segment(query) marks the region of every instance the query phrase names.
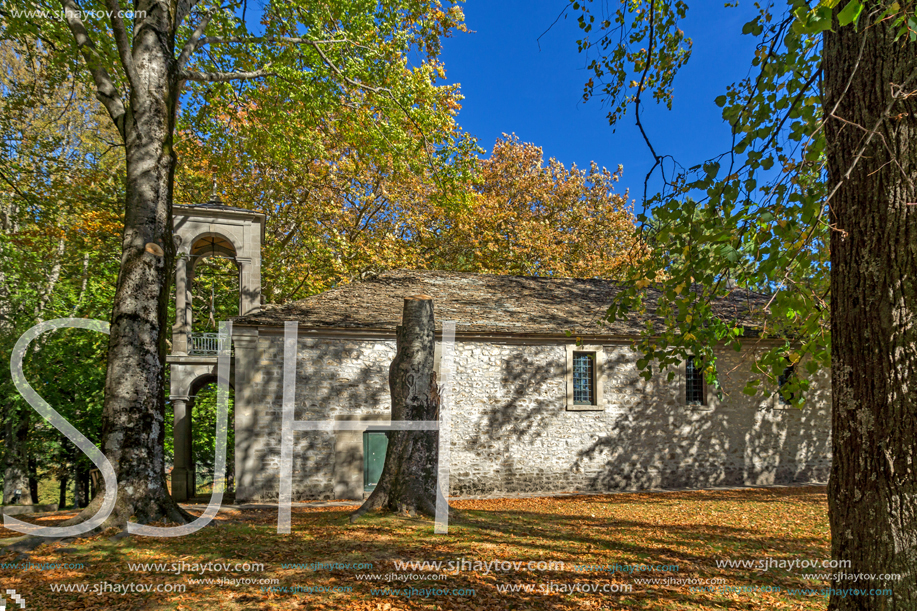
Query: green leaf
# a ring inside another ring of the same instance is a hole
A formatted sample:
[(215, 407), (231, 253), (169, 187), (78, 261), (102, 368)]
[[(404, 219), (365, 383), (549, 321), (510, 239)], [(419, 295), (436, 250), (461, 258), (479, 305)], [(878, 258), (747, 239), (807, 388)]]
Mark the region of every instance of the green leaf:
[(838, 15), (838, 21), (841, 26), (845, 26), (851, 23), (856, 23), (863, 9), (863, 3), (859, 0), (850, 0), (850, 2), (842, 9)]
[(726, 244), (721, 247), (720, 254), (730, 262), (735, 264), (739, 259), (739, 254), (733, 246)]
[(725, 95), (721, 95), (714, 99), (717, 106), (722, 107), (726, 104), (727, 100), (727, 96)]

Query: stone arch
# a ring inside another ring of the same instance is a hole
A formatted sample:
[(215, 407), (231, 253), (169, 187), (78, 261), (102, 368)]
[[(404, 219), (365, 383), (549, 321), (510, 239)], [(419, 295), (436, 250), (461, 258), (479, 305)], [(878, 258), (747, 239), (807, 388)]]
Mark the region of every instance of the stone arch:
[[(194, 401), (197, 394), (206, 387), (218, 382), (217, 367), (216, 363), (172, 365), (171, 403), (173, 408), (173, 468), (171, 478), (173, 499), (184, 501), (194, 496), (196, 491), (196, 463), (193, 450), (193, 433), (194, 429), (193, 414)], [(230, 369), (229, 389), (235, 394), (234, 370)], [(230, 417), (226, 427), (230, 430), (234, 430), (234, 418)], [(233, 472), (233, 467), (227, 462), (227, 472)], [(231, 454), (227, 447), (227, 455)]]
[(232, 236), (226, 233), (217, 231), (206, 231), (190, 238), (186, 249), (180, 251), (188, 256), (196, 258), (211, 256), (211, 254), (223, 256), (229, 258), (235, 259), (240, 251), (243, 250), (242, 245), (236, 244)]
[[(236, 290), (222, 294), (221, 297), (227, 297), (232, 296), (233, 300), (237, 300), (238, 312), (242, 313), (243, 304), (241, 266), (237, 258), (237, 254), (242, 246), (235, 244), (233, 239), (228, 232), (211, 231), (204, 231), (193, 237), (188, 244), (187, 253), (183, 253), (187, 260), (187, 285), (190, 292), (196, 281), (201, 281), (199, 273), (199, 266), (205, 259), (213, 257), (225, 259), (232, 262), (232, 267), (236, 276)], [(196, 312), (201, 313), (196, 308), (204, 307), (200, 302), (196, 303), (189, 299), (186, 308), (192, 321)], [(193, 350), (193, 345), (189, 344), (189, 350)]]
[(261, 308), (260, 272), (261, 248), (264, 237), (264, 214), (223, 205), (215, 201), (206, 204), (187, 206), (173, 205), (173, 233), (179, 258), (176, 262), (175, 291), (176, 320), (173, 327), (172, 354), (185, 355), (192, 353), (190, 341), (192, 319), (191, 284), (196, 263), (211, 254), (229, 257), (235, 261), (239, 275), (239, 315), (251, 314)]

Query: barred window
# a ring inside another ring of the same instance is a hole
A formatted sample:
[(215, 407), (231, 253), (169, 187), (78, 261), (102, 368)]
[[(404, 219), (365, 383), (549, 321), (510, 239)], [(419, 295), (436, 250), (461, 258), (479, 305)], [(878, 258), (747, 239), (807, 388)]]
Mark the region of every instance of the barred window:
[(596, 405), (595, 398), (595, 352), (573, 352), (573, 397), (575, 405)]
[(566, 366), (564, 370), (565, 386), (565, 405), (566, 411), (603, 411), (603, 403), (605, 356), (604, 347), (599, 345), (579, 345), (567, 344), (564, 348)]
[(795, 373), (795, 367), (792, 365), (786, 367), (778, 379), (778, 400), (781, 405), (789, 405), (794, 398), (794, 393), (787, 393), (783, 391), (783, 387), (791, 380)]
[(691, 355), (686, 362), (686, 403), (689, 405), (704, 405), (704, 378), (702, 364)]

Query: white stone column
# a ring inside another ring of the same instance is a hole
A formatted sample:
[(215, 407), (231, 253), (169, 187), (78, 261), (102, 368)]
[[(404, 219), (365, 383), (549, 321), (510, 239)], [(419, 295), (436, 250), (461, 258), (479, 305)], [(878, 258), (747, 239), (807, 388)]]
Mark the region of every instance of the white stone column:
[(192, 403), (187, 396), (171, 397), (174, 414), (173, 429), (174, 441), (173, 445), (174, 451), (173, 469), (171, 474), (172, 496), (176, 501), (186, 501), (195, 495), (195, 478), (192, 460)]
[(246, 315), (258, 311), (261, 305), (260, 256), (250, 258), (237, 256), (236, 261), (239, 267), (239, 315)]
[(186, 255), (176, 261), (175, 284), (175, 297), (176, 321), (173, 327), (172, 354), (181, 355), (188, 355), (190, 338), (192, 314), (191, 305), (191, 289), (192, 273), (189, 266), (190, 258)]

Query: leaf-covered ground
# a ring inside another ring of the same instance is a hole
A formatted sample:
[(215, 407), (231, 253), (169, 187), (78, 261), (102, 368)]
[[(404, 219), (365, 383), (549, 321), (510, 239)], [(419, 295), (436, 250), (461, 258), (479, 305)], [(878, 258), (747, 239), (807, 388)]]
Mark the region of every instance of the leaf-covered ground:
[[(717, 568), (716, 560), (823, 561), (831, 554), (824, 487), (783, 488), (462, 501), (453, 502), (463, 516), (450, 522), (448, 535), (434, 535), (432, 521), (373, 514), (352, 526), (347, 519), (352, 507), (294, 508), (291, 534), (276, 534), (276, 510), (221, 510), (217, 525), (185, 537), (112, 539), (109, 533), (63, 545), (42, 546), (24, 560), (9, 551), (0, 556), (0, 587), (25, 597), (26, 609), (183, 610), (351, 609), (392, 611), (402, 609), (493, 610), (677, 610), (750, 609), (824, 610), (828, 600), (820, 594), (799, 594), (790, 589), (823, 590), (825, 581), (805, 579), (806, 572), (830, 569)], [(261, 563), (263, 571), (199, 570), (208, 563)], [(126, 585), (164, 590), (184, 586), (185, 592), (116, 592)], [(444, 562), (442, 569), (396, 567), (395, 562)], [(128, 563), (162, 563), (160, 570), (132, 571)], [(745, 591), (697, 591), (698, 586), (738, 588)], [(85, 586), (86, 592), (55, 592), (52, 588)], [(232, 582), (239, 579), (279, 581), (276, 585)], [(72, 513), (41, 520), (48, 526)], [(556, 563), (545, 571), (528, 562)], [(3, 565), (20, 561), (45, 568)], [(656, 584), (638, 583), (642, 579), (657, 579)], [(57, 562), (71, 566), (47, 569)], [(2, 538), (16, 534), (0, 530)], [(479, 563), (492, 563), (488, 572)], [(639, 570), (641, 566), (668, 570)], [(352, 568), (359, 563), (373, 568)]]

